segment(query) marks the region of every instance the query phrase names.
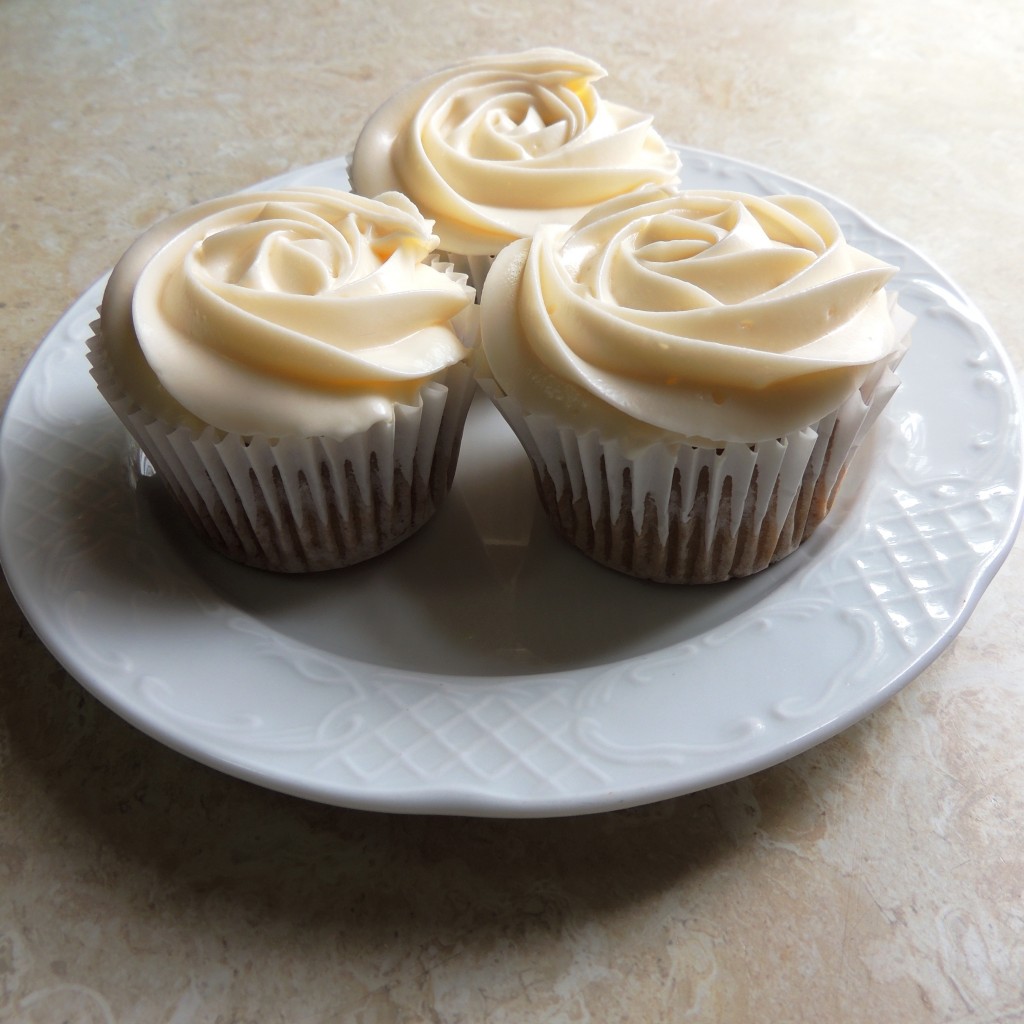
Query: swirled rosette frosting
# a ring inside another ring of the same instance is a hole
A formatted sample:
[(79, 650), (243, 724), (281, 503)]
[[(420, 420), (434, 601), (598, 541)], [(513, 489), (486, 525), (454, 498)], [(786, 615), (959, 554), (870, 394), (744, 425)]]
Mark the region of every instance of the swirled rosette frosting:
[(605, 434), (646, 444), (666, 435), (712, 445), (778, 438), (813, 423), (832, 411), (882, 364), (894, 362), (905, 343), (905, 328), (895, 326), (884, 287), (895, 269), (848, 244), (834, 218), (819, 202), (800, 196), (757, 197), (738, 193), (652, 187), (603, 203), (569, 229), (549, 226), (504, 251), (489, 274), (482, 300), (482, 354), (496, 383), (530, 411), (555, 412), (578, 428), (597, 427)]
[(117, 265), (102, 301), (101, 322), (107, 350), (124, 387), (147, 409), (172, 421), (205, 425), (244, 435), (345, 436), (391, 416), (395, 402), (415, 404), (419, 387), (468, 355), (463, 338), (451, 322), (471, 306), (474, 294), (461, 277), (426, 262), (438, 243), (429, 224), (403, 195), (391, 194), (369, 199), (332, 189), (307, 187), (243, 193), (199, 205), (171, 218), (145, 234)]
[(393, 96), (369, 119), (356, 144), (352, 162), (353, 187), (364, 195), (394, 189), (409, 195), (424, 215), (433, 219), (443, 249), (466, 255), (493, 255), (511, 240), (530, 235), (541, 222), (572, 223), (591, 207), (612, 197), (647, 184), (672, 182), (678, 170), (678, 159), (651, 127), (651, 117), (602, 99), (593, 84), (607, 74), (597, 63), (562, 49), (542, 48), (515, 54), (476, 58), (431, 75)]

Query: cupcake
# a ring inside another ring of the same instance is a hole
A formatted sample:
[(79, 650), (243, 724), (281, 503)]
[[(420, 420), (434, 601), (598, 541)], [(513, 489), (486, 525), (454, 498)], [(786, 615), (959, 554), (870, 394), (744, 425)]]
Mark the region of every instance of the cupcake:
[(511, 241), (530, 236), (543, 223), (571, 224), (598, 203), (645, 185), (674, 182), (680, 162), (652, 128), (651, 117), (602, 99), (594, 84), (607, 74), (597, 63), (562, 49), (542, 48), (514, 54), (476, 58), (438, 72), (405, 88), (386, 101), (369, 119), (358, 138), (351, 161), (353, 190), (368, 196), (394, 189), (409, 196), (425, 216), (433, 219), (442, 249), (460, 257), (459, 264), (479, 287), (494, 256)]
[(340, 568), (377, 555), (410, 535), (428, 520), (449, 489), (474, 383), (466, 358), (476, 335), (474, 294), (463, 277), (430, 257), (438, 243), (428, 223), (404, 196), (391, 194), (369, 199), (325, 187), (243, 193), (207, 202), (167, 219), (144, 234), (117, 263), (105, 290), (88, 352), (96, 384), (197, 531), (217, 550), (236, 561), (268, 570), (291, 572)]
[(895, 269), (848, 244), (833, 216), (815, 200), (799, 196), (758, 197), (731, 192), (652, 187), (603, 203), (569, 228), (546, 226), (500, 253), (483, 289), (477, 375), (531, 457), (541, 503), (560, 534), (598, 562), (636, 577), (672, 583), (711, 583), (755, 573), (793, 552), (827, 516), (855, 450), (899, 383), (894, 372), (906, 348), (910, 318), (884, 290)]

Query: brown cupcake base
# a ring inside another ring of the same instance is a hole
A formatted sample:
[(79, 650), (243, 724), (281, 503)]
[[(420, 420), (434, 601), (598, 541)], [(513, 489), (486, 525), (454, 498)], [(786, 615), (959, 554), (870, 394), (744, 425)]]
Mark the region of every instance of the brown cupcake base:
[(89, 340), (89, 357), (96, 384), (197, 533), (216, 551), (245, 565), (276, 572), (297, 573), (343, 568), (385, 552), (418, 531), (432, 516), (449, 491), (456, 468), (464, 424), (477, 385), (468, 366), (459, 362), (420, 388), (417, 405), (395, 405), (391, 420), (377, 422), (364, 432), (344, 438), (320, 437), (273, 438), (226, 433), (207, 426), (199, 430), (163, 421), (141, 407), (121, 389), (98, 334)]
[[(300, 470), (290, 488), (285, 486), (279, 469), (271, 473), (273, 493), (269, 495), (254, 472), (248, 473), (256, 515), (247, 514), (240, 496), (234, 493), (228, 500), (199, 501), (185, 493), (174, 478), (162, 478), (198, 535), (216, 551), (239, 563), (264, 570), (293, 573), (321, 571), (351, 566), (383, 553), (413, 535), (430, 520), (450, 490), (458, 458), (458, 446), (445, 446), (439, 442), (425, 460), (428, 464), (423, 472), (416, 465), (410, 481), (400, 469), (391, 469), (391, 487), (387, 487), (375, 456), (371, 458), (368, 490), (361, 487), (351, 462), (345, 462), (340, 472), (328, 460), (319, 463), (319, 487), (325, 496), (325, 509), (318, 508), (309, 480)], [(276, 519), (271, 509), (279, 510)]]
[(846, 470), (844, 465), (835, 476), (831, 471), (832, 435), (820, 470), (808, 465), (797, 494), (780, 525), (778, 505), (778, 482), (774, 484), (767, 511), (757, 526), (754, 513), (758, 500), (758, 469), (755, 465), (738, 524), (733, 521), (732, 478), (726, 477), (716, 509), (708, 506), (713, 502), (708, 468), (701, 469), (690, 508), (683, 508), (684, 492), (679, 468), (674, 469), (667, 506), (668, 534), (660, 528), (658, 502), (649, 494), (644, 497), (642, 521), (635, 518), (631, 468), (622, 469), (621, 498), (613, 510), (605, 460), (600, 458), (601, 490), (596, 496), (588, 491), (574, 499), (568, 488), (559, 490), (546, 467), (541, 474), (534, 465), (536, 487), (547, 516), (561, 536), (599, 564), (635, 577), (672, 584), (708, 584), (751, 575), (786, 557), (810, 537), (830, 511)]
[(708, 584), (751, 575), (788, 556), (812, 536), (831, 510), (851, 461), (870, 428), (900, 384), (895, 372), (899, 353), (890, 364), (880, 364), (838, 408), (815, 423), (775, 440), (750, 444), (731, 442), (720, 448), (703, 447), (681, 439), (626, 450), (617, 438), (603, 439), (594, 428), (581, 433), (551, 413), (530, 413), (486, 375), (480, 378), (481, 385), (520, 440), (530, 460), (540, 500), (557, 533), (596, 562), (634, 577), (671, 584)]

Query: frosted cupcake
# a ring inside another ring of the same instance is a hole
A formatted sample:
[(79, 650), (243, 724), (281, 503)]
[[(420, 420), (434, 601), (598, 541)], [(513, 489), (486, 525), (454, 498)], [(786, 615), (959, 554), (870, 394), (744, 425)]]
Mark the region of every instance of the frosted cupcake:
[(652, 117), (604, 100), (594, 84), (607, 74), (597, 63), (563, 49), (542, 48), (514, 54), (473, 58), (411, 84), (385, 102), (369, 119), (357, 140), (351, 164), (352, 188), (366, 196), (393, 189), (405, 193), (434, 224), (443, 250), (460, 255), (478, 287), (493, 257), (509, 242), (530, 235), (543, 223), (571, 224), (600, 202), (645, 185), (672, 182), (680, 162), (652, 128)]
[(400, 194), (368, 199), (321, 187), (246, 193), (207, 202), (170, 218), (146, 232), (117, 264), (108, 282), (88, 349), (97, 385), (199, 533), (217, 550), (245, 565), (292, 572), (345, 567), (389, 549), (426, 523), (450, 487), (466, 412), (475, 386), (465, 361), (476, 332), (473, 290), (447, 266), (429, 262), (438, 241), (414, 206)]
[(791, 553), (812, 534), (831, 508), (851, 457), (899, 383), (893, 372), (906, 348), (909, 318), (883, 289), (896, 269), (847, 244), (836, 221), (821, 204), (801, 196), (756, 197), (742, 194), (654, 187), (602, 204), (569, 229), (543, 226), (531, 239), (512, 243), (497, 259), (482, 293), (478, 374), (531, 457), (541, 501), (560, 534), (591, 557), (626, 574), (672, 583), (711, 583), (756, 572)]

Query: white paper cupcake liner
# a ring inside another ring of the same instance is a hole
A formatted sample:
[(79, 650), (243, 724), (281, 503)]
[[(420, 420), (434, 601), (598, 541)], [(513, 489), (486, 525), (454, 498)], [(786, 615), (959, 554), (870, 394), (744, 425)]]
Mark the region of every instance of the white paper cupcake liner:
[(476, 290), (476, 302), (479, 303), (484, 283), (488, 273), (496, 257), (492, 255), (466, 255), (448, 252), (443, 252), (438, 255), (443, 261), (450, 264), (454, 273), (465, 275), (468, 284)]
[(713, 450), (683, 442), (654, 444), (638, 452), (626, 451), (618, 440), (602, 438), (596, 429), (580, 433), (547, 414), (530, 413), (487, 378), (479, 382), (519, 438), (533, 465), (538, 492), (547, 514), (562, 535), (595, 560), (627, 574), (663, 582), (710, 583), (757, 572), (793, 551), (812, 534), (830, 509), (848, 464), (870, 427), (898, 387), (897, 359), (880, 367), (839, 408), (817, 422), (776, 440), (754, 444), (732, 443)]
[(421, 389), (419, 406), (396, 405), (392, 422), (379, 422), (361, 434), (340, 440), (329, 437), (274, 438), (233, 434), (207, 427), (199, 432), (158, 419), (123, 392), (101, 343), (98, 320), (88, 344), (92, 374), (100, 391), (153, 466), (198, 532), (217, 550), (240, 563), (274, 571), (295, 572), (326, 570), (351, 565), (386, 551), (418, 530), (432, 515), (449, 490), (456, 466), (464, 423), (476, 384), (468, 367), (460, 362)]

